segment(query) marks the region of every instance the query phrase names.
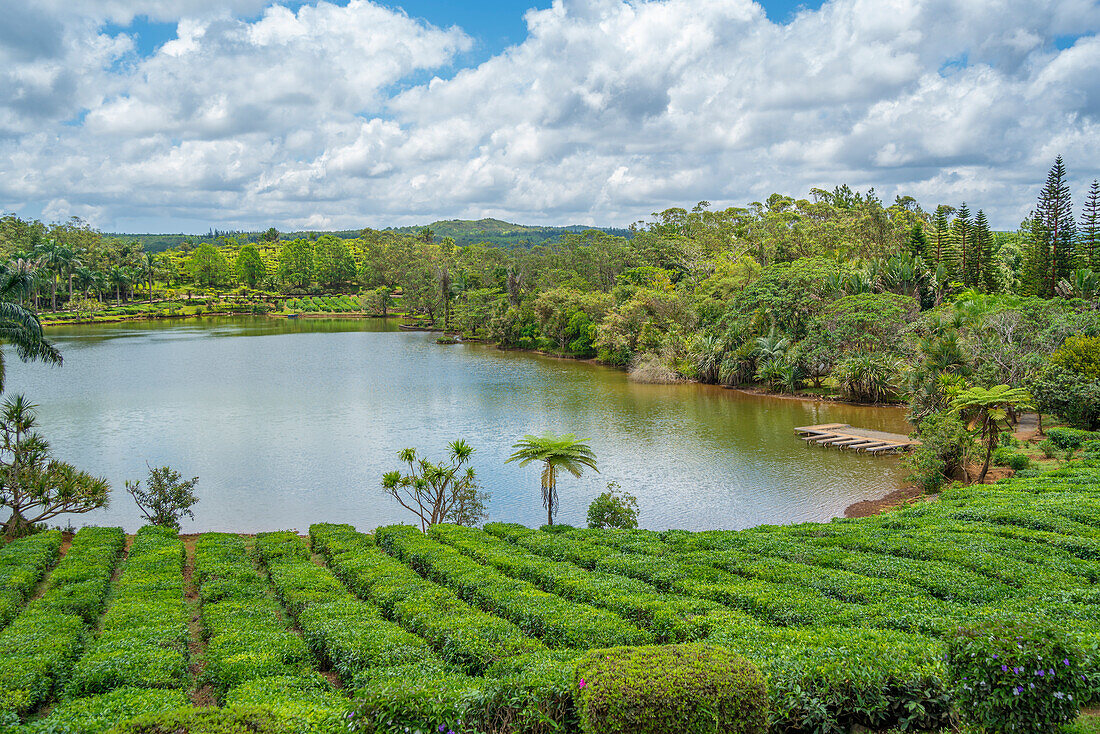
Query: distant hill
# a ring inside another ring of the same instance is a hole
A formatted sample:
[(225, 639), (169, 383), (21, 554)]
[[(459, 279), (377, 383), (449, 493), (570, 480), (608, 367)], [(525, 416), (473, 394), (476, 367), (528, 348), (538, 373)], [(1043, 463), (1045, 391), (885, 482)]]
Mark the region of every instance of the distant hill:
[[(633, 234), (626, 228), (591, 227), (583, 225), (556, 226), (534, 226), (515, 224), (495, 219), (488, 218), (479, 220), (446, 220), (434, 222), (428, 225), (437, 240), (446, 237), (452, 237), (459, 247), (485, 242), (500, 246), (534, 246), (557, 240), (564, 234), (582, 232), (593, 229), (617, 236), (630, 238)], [(211, 230), (203, 235), (141, 233), (109, 233), (105, 236), (139, 241), (147, 252), (159, 252), (176, 247), (185, 242), (199, 243), (205, 241), (211, 241), (222, 235), (250, 240), (258, 240), (262, 232), (223, 231)], [(284, 239), (331, 234), (344, 239), (357, 238), (361, 229), (333, 231), (300, 231), (281, 233), (280, 239)], [(391, 227), (382, 231), (416, 234), (426, 225), (418, 225), (397, 228)]]

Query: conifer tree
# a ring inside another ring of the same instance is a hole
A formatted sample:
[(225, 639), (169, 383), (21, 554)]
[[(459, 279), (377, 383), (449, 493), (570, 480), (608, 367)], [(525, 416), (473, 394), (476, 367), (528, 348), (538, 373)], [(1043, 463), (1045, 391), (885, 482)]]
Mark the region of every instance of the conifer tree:
[(1094, 271), (1100, 271), (1100, 181), (1093, 180), (1082, 214), (1081, 227), (1081, 235), (1079, 243), (1079, 253), (1082, 267), (1086, 265)]
[(914, 258), (919, 257), (927, 261), (930, 255), (928, 239), (925, 234), (922, 225), (918, 223), (913, 225), (907, 243), (908, 249), (910, 253)]
[(956, 257), (955, 277), (963, 282), (966, 286), (973, 287), (977, 285), (976, 273), (974, 268), (973, 245), (973, 223), (967, 204), (963, 202), (952, 224), (951, 232), (952, 248)]
[(949, 280), (953, 277), (952, 266), (953, 260), (951, 247), (950, 224), (950, 215), (954, 212), (954, 208), (944, 205), (939, 205), (934, 213), (932, 224), (931, 257), (929, 258), (933, 263), (935, 267), (943, 266), (946, 276)]
[(975, 219), (973, 239), (978, 271), (976, 281), (986, 293), (994, 293), (998, 285), (994, 264), (994, 238), (983, 210), (979, 209)]
[(1049, 298), (1055, 296), (1055, 289), (1060, 279), (1070, 276), (1077, 264), (1074, 250), (1075, 228), (1069, 187), (1062, 157), (1058, 156), (1048, 175), (1046, 182), (1039, 196), (1036, 213), (1041, 236), (1045, 243), (1043, 251), (1049, 255), (1041, 295)]

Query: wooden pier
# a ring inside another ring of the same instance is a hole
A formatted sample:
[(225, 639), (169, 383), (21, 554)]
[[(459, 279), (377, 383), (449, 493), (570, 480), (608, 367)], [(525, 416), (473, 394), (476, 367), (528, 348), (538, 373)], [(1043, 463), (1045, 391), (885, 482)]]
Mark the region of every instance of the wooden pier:
[(906, 451), (921, 443), (904, 435), (852, 427), (847, 424), (834, 423), (794, 428), (795, 433), (810, 445), (832, 446), (873, 454), (897, 453)]

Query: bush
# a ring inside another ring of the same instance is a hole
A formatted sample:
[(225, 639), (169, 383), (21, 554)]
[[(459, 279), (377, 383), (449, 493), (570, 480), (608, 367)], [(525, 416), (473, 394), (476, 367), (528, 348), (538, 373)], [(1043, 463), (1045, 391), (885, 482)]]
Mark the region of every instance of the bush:
[(919, 483), (926, 492), (935, 492), (952, 479), (963, 465), (973, 448), (973, 438), (961, 421), (955, 415), (943, 414), (934, 414), (921, 421), (918, 432), (921, 444), (915, 447), (905, 459), (904, 464), (910, 471), (910, 479)]
[(1014, 622), (991, 622), (978, 626), (960, 629), (949, 641), (946, 658), (954, 687), (958, 711), (965, 721), (992, 733), (1045, 734), (1055, 730), (1056, 725), (1070, 722), (1077, 716), (1085, 689), (1083, 654), (1061, 631), (1051, 628), (1036, 628)]
[(1057, 447), (1055, 443), (1048, 438), (1041, 442), (1038, 446), (1045, 458), (1050, 459), (1054, 457)]
[(633, 495), (621, 491), (621, 487), (612, 481), (608, 486), (608, 490), (597, 497), (588, 507), (587, 522), (589, 528), (606, 528), (633, 529), (637, 527), (638, 508), (637, 500)]
[(1071, 449), (1075, 450), (1081, 448), (1085, 441), (1097, 439), (1100, 439), (1100, 432), (1082, 430), (1071, 428), (1052, 428), (1045, 431), (1049, 441), (1056, 447), (1063, 450)]
[(30, 732), (46, 734), (98, 734), (123, 721), (142, 715), (153, 715), (189, 706), (188, 696), (183, 692), (172, 690), (158, 690), (124, 687), (105, 694), (77, 699), (53, 708), (46, 718), (29, 726)]
[(745, 659), (723, 649), (696, 644), (663, 647), (617, 648), (593, 651), (579, 661), (576, 669), (575, 698), (583, 733), (588, 734), (631, 734), (642, 731), (652, 734), (711, 734), (718, 731), (734, 734), (763, 734), (767, 732), (768, 704), (764, 678), (758, 669)]
[(1026, 455), (1016, 452), (1011, 447), (1003, 446), (994, 450), (992, 459), (992, 463), (996, 466), (1006, 466), (1016, 471), (1020, 471), (1027, 468), (1030, 464), (1030, 460)]
[(269, 710), (261, 708), (192, 709), (185, 708), (170, 713), (140, 716), (109, 730), (108, 734), (300, 734), (291, 722), (283, 721), (281, 717)]

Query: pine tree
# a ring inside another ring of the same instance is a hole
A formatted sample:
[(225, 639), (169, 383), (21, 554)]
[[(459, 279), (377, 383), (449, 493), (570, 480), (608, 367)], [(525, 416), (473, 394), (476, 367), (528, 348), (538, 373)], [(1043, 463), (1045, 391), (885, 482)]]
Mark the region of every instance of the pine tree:
[(975, 287), (977, 282), (973, 252), (973, 224), (968, 206), (963, 202), (952, 224), (952, 246), (957, 255), (957, 264), (954, 276), (969, 287)]
[(930, 259), (935, 267), (943, 266), (950, 280), (952, 274), (954, 258), (952, 256), (950, 230), (950, 215), (954, 212), (954, 208), (944, 205), (939, 205), (934, 214), (932, 222), (932, 235)]
[(1049, 242), (1036, 213), (1032, 212), (1021, 224), (1019, 230), (1022, 255), (1022, 264), (1020, 290), (1027, 295), (1045, 297), (1047, 293), (1050, 256)]
[(978, 272), (976, 280), (985, 292), (992, 293), (996, 291), (997, 285), (996, 271), (994, 263), (994, 238), (983, 210), (979, 209), (975, 219), (973, 239)]
[(1046, 275), (1042, 295), (1049, 298), (1055, 296), (1055, 289), (1060, 279), (1070, 276), (1077, 266), (1074, 250), (1075, 229), (1069, 185), (1066, 180), (1066, 171), (1062, 157), (1058, 156), (1048, 175), (1045, 185), (1040, 193), (1036, 210), (1036, 216), (1045, 244), (1044, 251), (1049, 253), (1049, 260), (1046, 264)]
[(1079, 253), (1082, 266), (1086, 266), (1095, 271), (1100, 271), (1100, 181), (1093, 180), (1082, 214), (1081, 227), (1081, 237), (1079, 243)]
[(918, 223), (913, 225), (907, 242), (907, 246), (910, 253), (914, 258), (919, 257), (928, 261), (930, 255), (929, 248), (929, 243), (923, 229), (922, 225)]

